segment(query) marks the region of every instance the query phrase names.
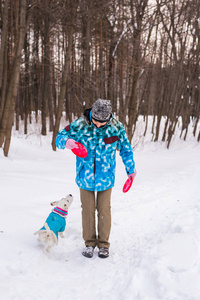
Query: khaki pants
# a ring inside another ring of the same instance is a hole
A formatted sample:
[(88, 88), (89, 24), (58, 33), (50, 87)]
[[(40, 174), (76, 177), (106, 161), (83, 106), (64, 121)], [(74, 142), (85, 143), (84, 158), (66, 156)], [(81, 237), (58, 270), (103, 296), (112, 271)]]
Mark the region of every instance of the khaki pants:
[[(83, 237), (86, 246), (93, 246), (104, 247), (109, 248), (110, 244), (109, 242), (109, 238), (111, 226), (111, 209), (110, 204), (111, 194), (112, 188), (101, 192), (96, 192), (98, 194), (95, 201), (95, 191), (89, 191), (80, 189), (80, 194), (82, 206), (82, 219)], [(97, 208), (98, 227), (97, 225), (98, 231), (98, 238), (96, 234), (95, 211)]]

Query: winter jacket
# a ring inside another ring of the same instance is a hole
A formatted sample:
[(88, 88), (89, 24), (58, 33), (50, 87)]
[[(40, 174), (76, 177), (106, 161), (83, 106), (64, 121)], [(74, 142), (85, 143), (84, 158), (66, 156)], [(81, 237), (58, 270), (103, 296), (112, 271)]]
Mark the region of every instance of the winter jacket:
[(116, 158), (116, 150), (118, 149), (126, 169), (127, 175), (135, 172), (135, 163), (133, 157), (133, 151), (122, 123), (111, 117), (109, 121), (105, 126), (98, 128), (91, 122), (91, 109), (84, 111), (84, 115), (57, 133), (56, 146), (60, 149), (65, 149), (65, 142), (70, 138), (83, 144), (86, 148), (88, 152), (88, 156), (84, 158), (76, 157), (76, 183), (81, 189), (93, 191), (103, 191), (113, 187), (115, 180)]

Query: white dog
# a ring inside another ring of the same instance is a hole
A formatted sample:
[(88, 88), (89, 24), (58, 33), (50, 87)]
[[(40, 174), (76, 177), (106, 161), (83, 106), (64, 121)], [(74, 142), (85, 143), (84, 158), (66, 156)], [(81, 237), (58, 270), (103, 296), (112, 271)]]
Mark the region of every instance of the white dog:
[(46, 250), (46, 251), (50, 251), (51, 247), (58, 244), (58, 233), (60, 237), (64, 238), (64, 234), (63, 233), (65, 229), (66, 225), (66, 217), (68, 214), (68, 210), (73, 200), (73, 196), (70, 194), (63, 198), (59, 201), (55, 201), (50, 204), (53, 206), (57, 205), (52, 211), (49, 215), (45, 222), (43, 227), (41, 229), (34, 233), (35, 235), (38, 234), (38, 240), (41, 241), (45, 242), (48, 246)]

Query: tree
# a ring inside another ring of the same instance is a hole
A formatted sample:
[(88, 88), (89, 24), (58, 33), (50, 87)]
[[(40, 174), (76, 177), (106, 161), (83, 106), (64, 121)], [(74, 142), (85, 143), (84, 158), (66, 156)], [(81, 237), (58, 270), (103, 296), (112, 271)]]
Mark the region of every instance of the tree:
[(12, 72), (10, 78), (8, 82), (7, 94), (6, 95), (4, 108), (0, 124), (0, 146), (1, 148), (4, 142), (4, 155), (7, 156), (9, 151), (11, 136), (11, 131), (13, 122), (15, 106), (15, 103), (17, 95), (19, 79), (19, 74), (21, 59), (21, 52), (23, 48), (25, 34), (28, 26), (28, 22), (30, 19), (30, 13), (31, 9), (27, 10), (27, 5), (26, 0), (22, 0), (17, 9), (19, 9), (19, 16), (17, 22), (19, 22), (19, 30), (16, 36), (16, 44), (15, 46), (12, 67)]

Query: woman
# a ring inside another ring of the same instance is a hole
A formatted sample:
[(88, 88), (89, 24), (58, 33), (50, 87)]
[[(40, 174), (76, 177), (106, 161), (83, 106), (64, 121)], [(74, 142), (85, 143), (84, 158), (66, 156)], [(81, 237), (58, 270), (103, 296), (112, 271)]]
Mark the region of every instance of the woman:
[[(77, 157), (76, 162), (76, 182), (80, 189), (80, 195), (82, 206), (82, 218), (83, 238), (86, 246), (82, 253), (86, 257), (92, 258), (96, 245), (99, 249), (98, 255), (101, 259), (109, 256), (109, 238), (111, 226), (111, 214), (110, 205), (111, 193), (115, 180), (116, 158), (116, 150), (118, 149), (124, 163), (127, 174), (129, 178), (134, 178), (136, 174), (132, 148), (125, 132), (123, 125), (112, 116), (112, 108), (110, 100), (97, 99), (94, 103), (91, 108), (85, 110), (83, 116), (61, 130), (59, 132), (56, 139), (56, 144), (59, 149), (72, 149), (77, 147), (75, 142), (79, 142), (85, 146), (88, 152), (87, 157), (83, 158)], [(96, 234), (95, 213), (96, 207), (98, 214), (98, 235)]]

